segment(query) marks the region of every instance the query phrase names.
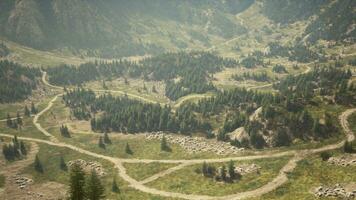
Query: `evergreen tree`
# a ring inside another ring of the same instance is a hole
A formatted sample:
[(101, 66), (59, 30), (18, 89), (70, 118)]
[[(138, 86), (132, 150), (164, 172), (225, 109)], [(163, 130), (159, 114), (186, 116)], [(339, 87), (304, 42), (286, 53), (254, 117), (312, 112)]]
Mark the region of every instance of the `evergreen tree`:
[(204, 162), (202, 166), (202, 172), (204, 176), (208, 176), (208, 166), (206, 162)]
[(85, 174), (79, 164), (75, 164), (71, 166), (70, 176), (70, 180), (69, 199), (72, 200), (84, 200), (85, 198), (85, 193), (84, 189), (85, 183)]
[(252, 133), (250, 137), (250, 141), (251, 145), (257, 149), (262, 149), (266, 144), (266, 143), (263, 137), (261, 137), (263, 136), (257, 133)]
[(128, 143), (126, 143), (125, 150), (126, 154), (131, 154), (129, 155), (133, 154), (133, 152), (130, 147)]
[(112, 192), (117, 193), (121, 193), (120, 189), (117, 183), (115, 178), (114, 177), (112, 184)]
[(43, 173), (44, 171), (42, 164), (38, 156), (39, 155), (36, 155), (34, 163), (34, 167), (37, 172)]
[(224, 164), (220, 169), (219, 176), (220, 174), (220, 178), (222, 181), (226, 181), (227, 179), (226, 172), (226, 168)]
[(37, 112), (38, 112), (36, 107), (35, 106), (33, 102), (31, 104), (31, 114), (37, 114)]
[(354, 153), (353, 145), (352, 142), (345, 141), (343, 148), (343, 151), (346, 153)]
[(29, 108), (28, 108), (26, 104), (24, 110), (24, 114), (26, 117), (30, 117), (31, 115)]
[(287, 133), (285, 129), (279, 129), (272, 139), (272, 142), (273, 146), (278, 147), (285, 146), (289, 146), (291, 142), (291, 139)]
[(109, 134), (105, 132), (104, 135), (104, 143), (107, 144), (112, 144), (112, 143), (108, 135)]
[(17, 118), (16, 116), (17, 124), (20, 126), (24, 125), (23, 124), (22, 119), (19, 112), (17, 112)]
[(68, 127), (64, 125), (63, 124), (60, 128), (60, 132), (63, 137), (65, 137), (70, 138), (71, 137)]
[(235, 179), (236, 177), (235, 169), (233, 161), (232, 160), (229, 162), (228, 169), (228, 173), (231, 180)]
[(161, 140), (161, 145), (160, 143), (161, 151), (171, 151), (170, 146), (169, 148), (168, 144), (166, 140), (166, 138), (164, 135)]
[(91, 200), (99, 200), (104, 198), (105, 197), (104, 193), (105, 191), (104, 187), (101, 182), (101, 181), (95, 170), (92, 170), (91, 173), (86, 182), (85, 189), (85, 195), (86, 199)]
[(98, 143), (99, 147), (105, 149), (106, 147), (106, 145), (105, 144), (102, 136), (99, 137), (99, 142)]
[(63, 157), (63, 156), (60, 157), (60, 161), (59, 165), (61, 170), (66, 171), (68, 170), (67, 164), (66, 163)]
[(27, 151), (25, 146), (23, 142), (24, 141), (20, 141), (20, 150), (23, 156), (24, 154), (26, 156), (27, 155)]
[(7, 121), (7, 126), (11, 128), (13, 127), (13, 122), (9, 113), (7, 115), (7, 119), (6, 123)]

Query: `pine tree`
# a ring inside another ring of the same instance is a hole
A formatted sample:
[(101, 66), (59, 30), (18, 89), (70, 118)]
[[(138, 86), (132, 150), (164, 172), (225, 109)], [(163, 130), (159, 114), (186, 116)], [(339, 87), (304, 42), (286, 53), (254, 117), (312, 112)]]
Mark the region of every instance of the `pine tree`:
[(9, 113), (7, 115), (7, 126), (11, 128), (13, 127), (13, 122)]
[(22, 119), (18, 111), (17, 113), (17, 118), (16, 116), (17, 124), (20, 126), (24, 125), (23, 124)]
[(26, 117), (30, 117), (31, 114), (29, 109), (28, 108), (26, 104), (24, 110), (24, 114)]
[(228, 173), (231, 180), (235, 179), (236, 177), (235, 169), (233, 161), (232, 160), (229, 162), (228, 169)]
[(67, 164), (66, 163), (62, 155), (60, 158), (60, 164), (59, 162), (60, 168), (61, 170), (66, 171), (68, 170)]
[(118, 186), (115, 178), (114, 177), (112, 184), (112, 192), (118, 193), (122, 193), (121, 192)]
[(170, 146), (169, 148), (168, 144), (166, 140), (166, 138), (164, 135), (161, 140), (161, 145), (160, 143), (161, 151), (171, 151)]
[(105, 132), (104, 135), (104, 143), (107, 144), (112, 144), (112, 143), (108, 135), (109, 134)]
[(85, 195), (86, 199), (91, 200), (99, 200), (104, 198), (105, 196), (104, 194), (105, 190), (102, 184), (100, 179), (95, 170), (92, 170), (90, 175), (87, 181), (86, 180), (85, 191)]
[(31, 114), (37, 114), (38, 111), (37, 110), (33, 102), (31, 104)]
[(132, 153), (133, 155), (133, 152), (130, 147), (128, 143), (126, 143), (125, 150), (126, 153), (131, 155)]
[(204, 161), (203, 165), (202, 166), (202, 172), (204, 176), (208, 176), (208, 167), (206, 162)]
[(226, 168), (224, 164), (220, 169), (220, 177), (222, 181), (226, 181)]
[(22, 154), (23, 155), (27, 155), (27, 151), (25, 146), (23, 142), (24, 141), (20, 141), (20, 150)]
[(42, 164), (38, 156), (39, 155), (36, 155), (34, 165), (35, 170), (38, 172), (43, 173), (44, 172)]
[(75, 164), (71, 166), (70, 179), (69, 200), (84, 200), (85, 198), (84, 186), (85, 184), (85, 174), (79, 164)]
[(105, 144), (102, 136), (99, 137), (99, 142), (98, 143), (99, 147), (105, 149), (106, 147), (106, 145)]
[(63, 125), (60, 127), (60, 132), (63, 137), (65, 137), (70, 138), (71, 136), (69, 132), (69, 130), (67, 126)]

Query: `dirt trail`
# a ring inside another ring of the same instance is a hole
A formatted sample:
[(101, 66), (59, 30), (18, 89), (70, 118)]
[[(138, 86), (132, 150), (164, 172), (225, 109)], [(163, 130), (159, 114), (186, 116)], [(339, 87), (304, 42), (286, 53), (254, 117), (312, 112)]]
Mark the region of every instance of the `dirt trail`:
[[(149, 99), (145, 98), (141, 96), (133, 94), (118, 90), (111, 90), (97, 89), (93, 89), (94, 92), (103, 92), (118, 93), (124, 95), (128, 95), (126, 96), (130, 97), (144, 101), (150, 103), (157, 103), (159, 102)], [(58, 86), (53, 85), (48, 82), (46, 76), (47, 78), (47, 73), (44, 71), (42, 71), (42, 82), (46, 85), (55, 89), (58, 89), (63, 90), (63, 88)]]
[(181, 164), (176, 166), (160, 172), (156, 174), (141, 181), (140, 180), (140, 184), (146, 184), (155, 180), (157, 180), (157, 179), (172, 173), (173, 172), (184, 168), (185, 167), (190, 165), (191, 164), (183, 163)]
[[(38, 130), (50, 137), (51, 141), (23, 137), (19, 137), (19, 139), (35, 142), (44, 143), (49, 145), (68, 148), (81, 153), (98, 158), (107, 160), (113, 163), (118, 170), (119, 176), (129, 183), (132, 188), (148, 193), (167, 197), (197, 200), (224, 199), (240, 199), (259, 196), (265, 194), (274, 190), (288, 181), (287, 173), (293, 171), (299, 161), (311, 154), (339, 148), (344, 144), (344, 141), (334, 144), (315, 149), (294, 151), (288, 151), (276, 153), (271, 152), (260, 155), (244, 156), (228, 158), (214, 159), (175, 160), (161, 160), (139, 159), (121, 159), (103, 155), (85, 150), (72, 145), (60, 142), (52, 135), (42, 128), (38, 122), (38, 118), (52, 107), (53, 103), (61, 94), (59, 94), (50, 101), (47, 107), (35, 116), (33, 122)], [(146, 186), (143, 184), (157, 179), (163, 176), (171, 173), (188, 165), (206, 162), (227, 162), (231, 160), (249, 160), (265, 158), (270, 158), (286, 156), (289, 155), (295, 155), (280, 171), (277, 177), (263, 186), (254, 190), (239, 193), (232, 195), (217, 197), (202, 195), (190, 195), (179, 193), (163, 191)], [(128, 175), (125, 168), (122, 163), (148, 163), (152, 162), (169, 163), (179, 163), (181, 164), (152, 176), (143, 181), (139, 182)], [(345, 132), (348, 141), (353, 141), (354, 137), (353, 132), (349, 129), (347, 119), (349, 115), (356, 111), (356, 108), (344, 111), (339, 117), (340, 122)], [(12, 135), (4, 134), (0, 134), (0, 136), (7, 137), (13, 137)], [(308, 68), (304, 73), (310, 72), (310, 66)]]
[(55, 101), (56, 101), (58, 97), (62, 96), (62, 94), (58, 94), (50, 101), (47, 107), (40, 112), (35, 115), (33, 119), (33, 123), (37, 129), (45, 135), (49, 137), (51, 141), (56, 142), (58, 142), (58, 139), (56, 138), (51, 134), (44, 129), (38, 121), (39, 117), (49, 110), (53, 105)]
[[(265, 194), (274, 190), (288, 181), (287, 173), (293, 171), (299, 161), (311, 154), (339, 148), (344, 144), (344, 141), (336, 144), (328, 145), (324, 147), (309, 150), (289, 151), (278, 153), (272, 153), (264, 155), (259, 155), (229, 158), (215, 159), (206, 159), (184, 160), (159, 160), (137, 159), (123, 159), (106, 156), (85, 150), (65, 143), (55, 142), (31, 138), (19, 137), (19, 139), (24, 140), (42, 143), (47, 143), (45, 144), (61, 147), (65, 147), (84, 154), (98, 158), (104, 159), (114, 163), (121, 178), (128, 182), (130, 186), (140, 191), (157, 195), (175, 198), (198, 200), (208, 199), (240, 199), (259, 196)], [(198, 164), (204, 162), (226, 162), (232, 160), (245, 160), (263, 158), (270, 158), (284, 156), (293, 154), (294, 153), (295, 155), (280, 171), (278, 176), (265, 185), (252, 191), (248, 191), (226, 196), (217, 197), (202, 195), (190, 195), (172, 192), (158, 190), (144, 185), (143, 183), (153, 180), (173, 172), (184, 167), (184, 166), (192, 164)], [(180, 163), (182, 164), (157, 174), (143, 181), (140, 182), (127, 175), (125, 167), (121, 164), (125, 162), (133, 163), (137, 162), (146, 163), (152, 162), (171, 163)], [(348, 141), (353, 141), (354, 137), (353, 132), (349, 129), (347, 119), (356, 109), (356, 108), (347, 110), (340, 115), (339, 119), (341, 124), (345, 131)], [(7, 137), (13, 137), (12, 135), (4, 134), (0, 134), (0, 136)]]

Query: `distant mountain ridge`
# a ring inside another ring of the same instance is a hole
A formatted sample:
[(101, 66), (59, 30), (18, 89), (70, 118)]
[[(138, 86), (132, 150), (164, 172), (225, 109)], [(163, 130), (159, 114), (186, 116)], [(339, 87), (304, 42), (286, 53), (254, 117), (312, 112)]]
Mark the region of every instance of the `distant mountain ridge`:
[[(132, 0), (109, 0), (103, 1), (81, 0), (0, 0), (0, 35), (8, 39), (34, 48), (47, 50), (58, 49), (67, 49), (72, 52), (83, 53), (83, 51), (89, 56), (114, 57), (161, 53), (165, 51), (208, 48), (212, 46), (212, 41), (229, 39), (248, 32), (241, 22), (236, 19), (235, 15), (242, 12), (255, 2), (254, 0)], [(277, 23), (290, 23), (316, 16), (316, 20), (308, 27), (305, 34), (312, 41), (319, 39), (344, 39), (350, 37), (355, 37), (355, 11), (355, 1), (349, 0), (340, 0), (332, 4), (330, 0), (262, 0), (263, 6), (262, 13)], [(326, 25), (329, 21), (333, 26)], [(338, 17), (342, 13), (343, 17)]]

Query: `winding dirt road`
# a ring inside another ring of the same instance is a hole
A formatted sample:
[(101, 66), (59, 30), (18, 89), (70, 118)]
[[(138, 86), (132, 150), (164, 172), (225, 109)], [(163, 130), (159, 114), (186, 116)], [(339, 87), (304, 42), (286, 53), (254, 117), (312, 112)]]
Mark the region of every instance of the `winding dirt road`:
[[(276, 189), (288, 181), (287, 173), (292, 172), (297, 165), (297, 162), (312, 154), (335, 149), (342, 147), (345, 141), (315, 149), (297, 150), (293, 150), (275, 153), (269, 152), (263, 154), (257, 155), (243, 156), (226, 158), (210, 159), (175, 160), (162, 160), (140, 159), (124, 159), (107, 156), (96, 153), (68, 144), (61, 142), (43, 128), (38, 121), (39, 117), (49, 110), (53, 105), (53, 103), (63, 94), (58, 94), (49, 102), (48, 106), (34, 117), (33, 122), (37, 129), (45, 135), (49, 137), (50, 141), (46, 140), (23, 137), (18, 137), (19, 139), (39, 143), (43, 143), (54, 146), (66, 148), (97, 158), (103, 159), (111, 162), (118, 170), (119, 176), (129, 183), (131, 187), (144, 192), (156, 195), (175, 198), (198, 200), (223, 199), (241, 199), (260, 196)], [(189, 165), (198, 164), (205, 162), (210, 163), (244, 160), (249, 160), (267, 158), (274, 158), (295, 155), (280, 171), (278, 175), (274, 179), (263, 186), (254, 190), (239, 193), (231, 195), (217, 197), (202, 195), (191, 195), (160, 190), (146, 186), (145, 184), (183, 168)], [(123, 165), (123, 163), (152, 163), (150, 162), (169, 163), (175, 163), (179, 165), (158, 173), (142, 181), (138, 181), (129, 176), (126, 172), (126, 169)], [(347, 118), (354, 112), (356, 112), (356, 108), (344, 111), (339, 117), (340, 123), (345, 132), (347, 141), (353, 141), (355, 138), (348, 125)], [(49, 84), (46, 80), (46, 75), (44, 71), (42, 78), (44, 83), (49, 86), (57, 89), (62, 88)], [(3, 137), (13, 137), (12, 135), (6, 134), (0, 134)], [(310, 66), (308, 68), (304, 73), (310, 72)]]
[[(158, 160), (136, 159), (123, 159), (111, 157), (88, 151), (72, 145), (56, 141), (50, 141), (32, 138), (22, 137), (18, 137), (19, 139), (29, 141), (48, 144), (49, 145), (67, 148), (91, 156), (112, 162), (118, 170), (119, 176), (129, 183), (131, 187), (146, 193), (168, 197), (177, 198), (197, 200), (224, 199), (241, 199), (259, 196), (265, 194), (274, 190), (288, 181), (287, 173), (292, 172), (297, 165), (297, 162), (314, 153), (336, 149), (342, 147), (345, 141), (315, 149), (294, 151), (289, 151), (278, 153), (271, 153), (260, 155), (246, 156), (217, 159), (204, 159), (182, 160)], [(254, 190), (238, 193), (236, 194), (218, 197), (202, 195), (190, 195), (179, 193), (164, 191), (149, 187), (144, 184), (157, 179), (174, 171), (181, 169), (186, 166), (193, 164), (198, 164), (204, 162), (226, 162), (232, 160), (248, 160), (264, 158), (271, 158), (284, 156), (295, 155), (280, 171), (277, 177), (263, 186)], [(140, 182), (134, 179), (127, 174), (124, 166), (122, 164), (126, 162), (131, 163), (147, 163), (151, 162), (170, 163), (180, 163), (182, 164), (154, 175)], [(340, 115), (339, 119), (347, 137), (347, 141), (354, 141), (354, 136), (348, 125), (347, 119), (356, 109), (356, 108), (347, 110)], [(13, 137), (12, 135), (4, 134), (0, 134), (3, 137)], [(40, 112), (37, 116), (39, 115), (45, 112)], [(47, 110), (52, 106), (48, 106)], [(46, 132), (45, 135), (50, 133)]]

